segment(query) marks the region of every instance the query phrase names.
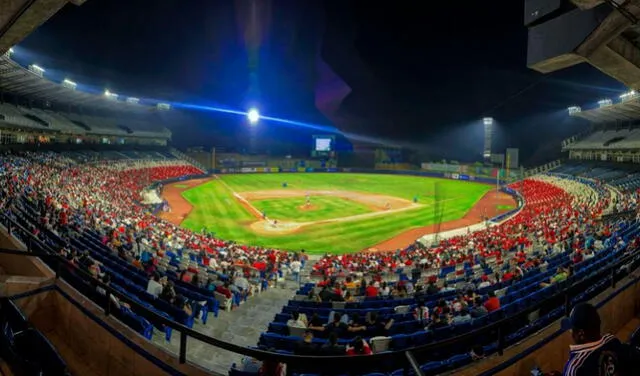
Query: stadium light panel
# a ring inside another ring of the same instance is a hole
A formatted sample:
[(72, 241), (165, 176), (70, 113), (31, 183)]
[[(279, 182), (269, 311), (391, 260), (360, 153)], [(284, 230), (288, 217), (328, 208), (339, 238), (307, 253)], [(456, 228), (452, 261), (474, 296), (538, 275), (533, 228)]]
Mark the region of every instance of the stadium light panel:
[(15, 52), (13, 48), (9, 48), (8, 52), (7, 50), (7, 55), (10, 56)]
[(623, 103), (624, 102), (636, 98), (638, 95), (636, 91), (634, 90), (630, 90), (630, 91), (623, 94), (619, 97)]
[(257, 109), (253, 108), (255, 109), (250, 109), (247, 113), (247, 117), (250, 123), (250, 124), (254, 125), (255, 124), (259, 121), (260, 117), (260, 115)]
[(130, 97), (126, 99), (127, 104), (128, 103), (135, 104), (139, 104), (140, 99), (135, 97)]
[(170, 110), (171, 108), (170, 104), (164, 103), (158, 103), (157, 106), (158, 109), (161, 110)]
[(605, 99), (603, 99), (599, 101), (598, 100), (598, 104), (600, 108), (607, 107), (612, 105), (612, 100), (607, 98)]
[(486, 125), (492, 125), (493, 123), (493, 118), (491, 117), (487, 117), (483, 118), (483, 124)]
[(63, 86), (70, 89), (75, 90), (77, 86), (78, 85), (74, 82), (68, 79), (64, 79), (62, 83)]
[(113, 93), (108, 90), (105, 90), (104, 94), (107, 98), (115, 100), (117, 100), (118, 96), (116, 93)]
[(45, 71), (45, 69), (35, 64), (32, 64), (28, 67), (30, 71), (39, 76), (42, 78)]
[(570, 106), (572, 107), (568, 107), (568, 111), (570, 115), (572, 115), (581, 112), (581, 107), (577, 106)]

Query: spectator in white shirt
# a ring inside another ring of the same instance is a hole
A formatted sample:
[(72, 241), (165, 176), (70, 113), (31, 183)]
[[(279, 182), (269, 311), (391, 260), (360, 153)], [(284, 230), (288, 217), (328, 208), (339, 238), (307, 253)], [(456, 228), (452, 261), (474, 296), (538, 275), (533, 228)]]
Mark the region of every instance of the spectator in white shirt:
[(296, 258), (290, 264), (290, 268), (292, 272), (295, 282), (299, 282), (301, 268), (302, 266), (301, 262)]
[(157, 298), (160, 294), (162, 292), (163, 288), (162, 284), (160, 283), (160, 279), (158, 274), (154, 274), (152, 278), (149, 280), (146, 291), (151, 295)]
[(299, 313), (294, 311), (291, 315), (291, 320), (290, 318), (287, 322), (287, 327), (302, 328), (306, 328), (307, 326), (299, 317)]

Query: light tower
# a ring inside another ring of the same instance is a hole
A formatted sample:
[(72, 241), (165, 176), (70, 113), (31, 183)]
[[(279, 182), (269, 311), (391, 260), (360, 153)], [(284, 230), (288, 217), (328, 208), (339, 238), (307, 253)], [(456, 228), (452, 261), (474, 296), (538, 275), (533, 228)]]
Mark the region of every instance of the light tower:
[(492, 117), (483, 117), (484, 131), (484, 141), (483, 156), (485, 160), (490, 159), (491, 155), (492, 129), (494, 121)]

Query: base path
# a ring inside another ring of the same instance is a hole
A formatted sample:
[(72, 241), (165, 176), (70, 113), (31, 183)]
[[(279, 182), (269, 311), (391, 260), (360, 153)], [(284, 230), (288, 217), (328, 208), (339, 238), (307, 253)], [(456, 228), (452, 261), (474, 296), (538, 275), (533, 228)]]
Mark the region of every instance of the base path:
[(170, 208), (170, 212), (159, 212), (158, 216), (163, 219), (176, 225), (180, 225), (185, 218), (186, 218), (193, 208), (193, 206), (182, 196), (182, 192), (205, 183), (211, 180), (210, 178), (205, 178), (201, 179), (196, 179), (180, 182), (172, 183), (163, 187), (162, 194), (162, 198), (167, 201)]
[(517, 202), (512, 196), (503, 192), (499, 192), (492, 190), (484, 195), (467, 213), (463, 218), (456, 220), (441, 223), (440, 225), (434, 224), (409, 230), (394, 237), (369, 248), (365, 251), (380, 251), (395, 250), (403, 248), (416, 242), (416, 240), (426, 235), (443, 232), (466, 227), (480, 223), (486, 218), (492, 218), (509, 211), (517, 207)]

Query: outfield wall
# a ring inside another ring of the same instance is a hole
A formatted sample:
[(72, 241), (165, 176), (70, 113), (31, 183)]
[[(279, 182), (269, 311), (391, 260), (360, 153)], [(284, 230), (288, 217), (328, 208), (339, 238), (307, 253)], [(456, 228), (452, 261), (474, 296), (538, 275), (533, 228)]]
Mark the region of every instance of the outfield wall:
[[(383, 170), (352, 168), (295, 168), (285, 169), (278, 167), (242, 167), (244, 168), (212, 169), (208, 174), (192, 175), (169, 179), (151, 184), (147, 189), (154, 189), (161, 184), (164, 185), (177, 182), (196, 179), (208, 178), (217, 174), (250, 174), (254, 173), (258, 174), (263, 173), (361, 173), (406, 175), (467, 181), (488, 184), (497, 184), (498, 182), (495, 178), (479, 177), (480, 176), (452, 173), (447, 173), (427, 171), (403, 170)], [(520, 202), (516, 192), (507, 188), (504, 192), (514, 195), (520, 206)], [(499, 184), (506, 184), (506, 181), (500, 179)]]

